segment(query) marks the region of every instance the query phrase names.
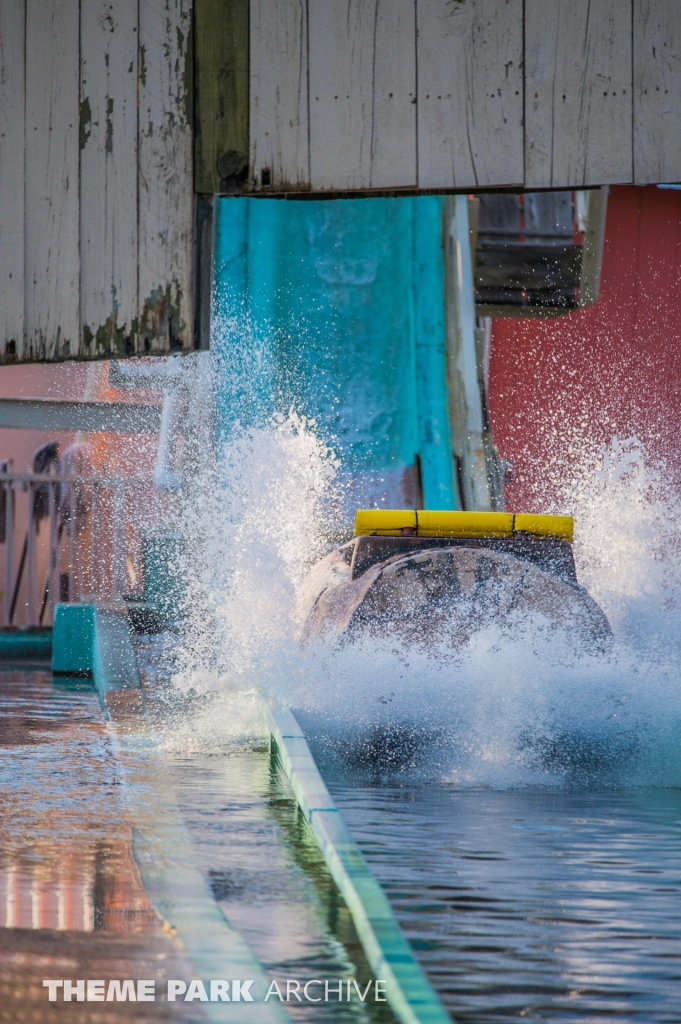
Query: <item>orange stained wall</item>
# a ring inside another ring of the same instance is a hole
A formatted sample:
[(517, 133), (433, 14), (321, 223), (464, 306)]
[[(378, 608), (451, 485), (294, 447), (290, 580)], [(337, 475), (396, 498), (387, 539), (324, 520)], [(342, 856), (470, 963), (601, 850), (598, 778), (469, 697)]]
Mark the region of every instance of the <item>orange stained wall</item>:
[(501, 454), (513, 463), (513, 480), (505, 487), (508, 510), (551, 508), (576, 462), (596, 447), (636, 436), (653, 458), (663, 458), (676, 484), (681, 483), (681, 191), (651, 187), (619, 186), (610, 188), (599, 300), (592, 306), (555, 319), (493, 319), (489, 390), (490, 409), (495, 441)]
[[(110, 385), (110, 362), (88, 364), (74, 362), (10, 366), (0, 367), (0, 398), (43, 398), (55, 400), (119, 402), (161, 402), (162, 394), (159, 390), (117, 389)], [(158, 445), (158, 436), (154, 434), (92, 433), (58, 432), (46, 430), (24, 430), (0, 428), (0, 459), (12, 458), (15, 472), (28, 472), (34, 451), (49, 441), (56, 441), (61, 455), (78, 437), (88, 442), (93, 468), (96, 473), (151, 476)]]

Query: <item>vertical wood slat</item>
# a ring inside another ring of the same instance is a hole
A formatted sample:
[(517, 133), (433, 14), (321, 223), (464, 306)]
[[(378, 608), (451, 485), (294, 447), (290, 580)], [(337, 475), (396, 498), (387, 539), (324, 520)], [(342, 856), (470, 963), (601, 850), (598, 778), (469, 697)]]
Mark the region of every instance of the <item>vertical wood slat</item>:
[(139, 104), (139, 222), (139, 308), (141, 340), (140, 352), (160, 353), (192, 348), (193, 330), (192, 259), (193, 216), (191, 101), (186, 62), (190, 32), (191, 0), (139, 0), (140, 69)]
[(413, 187), (416, 183), (415, 140), (416, 133), (414, 0), (347, 0), (331, 3), (326, 0), (308, 0), (309, 21), (310, 143), (310, 179), (316, 189), (356, 189)]
[(452, 3), (448, 0), (417, 0), (418, 20), (418, 160), (420, 188), (461, 188), (522, 183), (524, 175), (522, 133), (523, 114), (522, 77), (523, 53), (523, 0), (478, 0), (474, 3)]
[(416, 71), (416, 0), (376, 0), (373, 69), (374, 88), (373, 93), (371, 157), (371, 187), (379, 189), (385, 187), (414, 187), (417, 182), (416, 147), (416, 104), (417, 94)]
[(309, 188), (310, 169), (309, 158), (309, 125), (307, 0), (280, 0), (274, 5), (268, 0), (251, 0), (250, 10), (249, 113), (251, 190), (256, 191), (269, 187), (278, 192)]
[(525, 11), (526, 52), (525, 103), (526, 118), (525, 129), (526, 187), (566, 188), (631, 181), (633, 168), (632, 137), (632, 75), (631, 56), (632, 0), (526, 0)]
[(681, 4), (676, 0), (633, 0), (634, 64), (634, 181), (639, 184), (654, 182), (681, 182)]
[(24, 162), (25, 130), (25, 0), (3, 0), (0, 4), (0, 310), (0, 356), (4, 353), (10, 358), (22, 353), (24, 337)]
[[(194, 144), (195, 190), (200, 193), (240, 192), (248, 174), (249, 146), (248, 108), (249, 102), (248, 56), (249, 52), (249, 0), (194, 0)], [(270, 17), (275, 18), (274, 10), (279, 10), (281, 0), (271, 5)]]
[(81, 307), (83, 354), (87, 356), (122, 356), (134, 353), (138, 308), (137, 281), (137, 87), (138, 57), (138, 0), (81, 0), (80, 234), (81, 242)]
[(26, 0), (26, 88), (25, 263), (26, 337), (25, 356), (32, 360), (65, 358), (78, 353), (80, 328), (79, 295), (79, 0)]

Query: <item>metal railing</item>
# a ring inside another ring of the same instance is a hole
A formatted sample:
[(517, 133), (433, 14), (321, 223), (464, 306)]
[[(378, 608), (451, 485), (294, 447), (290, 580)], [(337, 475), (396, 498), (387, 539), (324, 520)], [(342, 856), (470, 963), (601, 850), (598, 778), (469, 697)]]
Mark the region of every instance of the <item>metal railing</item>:
[(2, 589), (1, 613), (3, 626), (48, 626), (52, 624), (54, 607), (57, 602), (101, 601), (116, 602), (126, 593), (140, 592), (139, 571), (142, 533), (157, 520), (159, 496), (151, 481), (145, 478), (69, 475), (57, 473), (27, 474), (0, 471), (0, 550), (4, 549), (4, 573), (0, 582)]

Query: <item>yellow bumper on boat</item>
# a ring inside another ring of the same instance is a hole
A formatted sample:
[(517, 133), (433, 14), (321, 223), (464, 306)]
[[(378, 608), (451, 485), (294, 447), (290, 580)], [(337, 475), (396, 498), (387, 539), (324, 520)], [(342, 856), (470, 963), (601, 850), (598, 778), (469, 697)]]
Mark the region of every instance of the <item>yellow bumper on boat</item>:
[(535, 536), (550, 537), (570, 542), (573, 540), (573, 518), (569, 516), (518, 514), (495, 512), (456, 512), (448, 511), (363, 509), (356, 511), (354, 532), (355, 536), (398, 536), (408, 534), (423, 537), (457, 537), (464, 538), (509, 537), (520, 532)]

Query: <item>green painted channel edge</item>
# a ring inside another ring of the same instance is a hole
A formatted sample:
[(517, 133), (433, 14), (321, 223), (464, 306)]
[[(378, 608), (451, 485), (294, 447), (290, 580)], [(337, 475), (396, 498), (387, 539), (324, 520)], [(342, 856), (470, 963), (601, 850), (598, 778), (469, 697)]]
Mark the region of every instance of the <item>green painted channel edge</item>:
[(127, 613), (124, 609), (90, 604), (56, 604), (52, 640), (52, 672), (59, 676), (84, 676), (92, 679), (106, 715), (113, 700), (120, 699), (120, 691), (131, 691), (142, 701), (143, 692), (135, 655), (131, 640)]
[(383, 890), (373, 875), (333, 801), (314, 760), (304, 734), (290, 709), (284, 705), (260, 696), (262, 711), (271, 735), (272, 746), (290, 783), (302, 813), (310, 825), (332, 876), (345, 900), (375, 978), (386, 981), (386, 995), (392, 1010), (402, 1024), (452, 1024), (452, 1020), (426, 978), (396, 920)]
[(52, 631), (47, 629), (43, 631), (0, 631), (0, 662), (13, 664), (28, 661), (44, 661), (50, 659), (52, 651)]

